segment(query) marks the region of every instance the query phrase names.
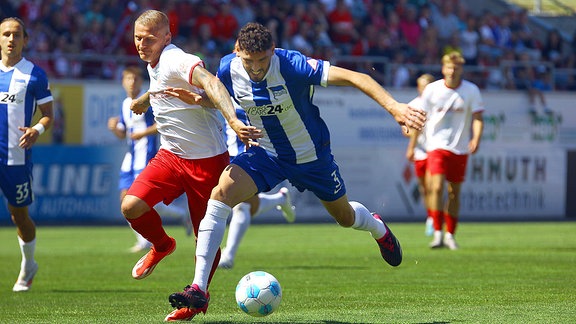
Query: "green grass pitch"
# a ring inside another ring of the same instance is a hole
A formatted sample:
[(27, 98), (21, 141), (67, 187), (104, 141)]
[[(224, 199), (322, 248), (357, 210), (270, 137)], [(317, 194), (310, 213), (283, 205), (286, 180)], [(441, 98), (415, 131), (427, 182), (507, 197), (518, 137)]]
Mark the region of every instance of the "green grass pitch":
[[(381, 258), (377, 246), (368, 233), (341, 228), (334, 224), (300, 224), (256, 225), (251, 227), (239, 251), (235, 267), (230, 270), (218, 270), (210, 287), (211, 299), (208, 313), (197, 316), (193, 321), (205, 323), (539, 323), (576, 323), (576, 222), (482, 223), (462, 222), (457, 237), (461, 250), (429, 250), (423, 223), (390, 223), (391, 227), (401, 242), (404, 252), (404, 261), (398, 268), (389, 267)], [(160, 323), (172, 309), (167, 300), (168, 294), (180, 290), (193, 279), (194, 239), (185, 236), (183, 227), (168, 226), (166, 230), (178, 240), (177, 250), (158, 265), (151, 276), (141, 281), (131, 279), (131, 269), (141, 255), (127, 252), (135, 237), (127, 226), (107, 227), (39, 227), (37, 253), (40, 269), (31, 291), (26, 293), (13, 293), (11, 289), (19, 270), (20, 256), (14, 227), (0, 227), (0, 323)], [(237, 282), (245, 274), (254, 270), (265, 270), (277, 277), (283, 287), (283, 300), (278, 310), (268, 317), (255, 318), (242, 313), (235, 303), (234, 293)]]

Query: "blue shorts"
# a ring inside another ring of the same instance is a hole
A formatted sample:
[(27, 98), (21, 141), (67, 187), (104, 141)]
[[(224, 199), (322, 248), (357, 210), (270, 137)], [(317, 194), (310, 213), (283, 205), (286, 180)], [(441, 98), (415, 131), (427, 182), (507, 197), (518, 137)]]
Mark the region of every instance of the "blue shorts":
[(121, 190), (125, 190), (129, 189), (132, 184), (137, 176), (142, 172), (142, 170), (138, 170), (136, 171), (133, 170), (129, 171), (122, 171), (120, 172), (119, 181), (119, 189)]
[(300, 164), (287, 163), (269, 154), (262, 148), (256, 146), (252, 146), (245, 152), (238, 155), (232, 162), (246, 171), (253, 180), (258, 188), (258, 192), (265, 192), (269, 191), (281, 182), (286, 179), (301, 192), (308, 190), (312, 192), (322, 201), (335, 201), (346, 194), (346, 190), (344, 182), (339, 172), (338, 166), (331, 155), (326, 159)]
[(7, 199), (9, 204), (15, 207), (24, 207), (29, 205), (33, 202), (32, 181), (32, 164), (27, 165), (9, 166), (4, 165), (0, 165), (0, 188)]

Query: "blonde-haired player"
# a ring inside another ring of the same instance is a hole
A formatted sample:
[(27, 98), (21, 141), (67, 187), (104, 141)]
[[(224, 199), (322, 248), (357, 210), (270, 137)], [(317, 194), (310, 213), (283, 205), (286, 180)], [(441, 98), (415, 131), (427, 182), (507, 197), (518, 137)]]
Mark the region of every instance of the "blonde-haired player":
[[(143, 279), (150, 275), (161, 260), (172, 253), (176, 248), (176, 240), (168, 235), (164, 229), (160, 216), (153, 207), (162, 201), (168, 204), (186, 192), (192, 222), (194, 235), (198, 236), (198, 227), (204, 215), (211, 191), (216, 186), (220, 174), (229, 163), (229, 156), (222, 132), (220, 113), (245, 144), (260, 137), (259, 130), (252, 126), (247, 126), (237, 118), (235, 109), (226, 89), (218, 79), (204, 68), (204, 63), (199, 57), (185, 52), (171, 43), (170, 23), (166, 14), (156, 10), (146, 10), (134, 21), (134, 42), (140, 58), (148, 63), (147, 68), (150, 78), (150, 85), (147, 93), (131, 102), (131, 110), (137, 114), (145, 113), (152, 106), (158, 131), (161, 138), (161, 147), (133, 183), (122, 201), (121, 208), (123, 214), (133, 229), (153, 244), (149, 252), (140, 259), (132, 269), (132, 276), (136, 279)], [(217, 109), (203, 107), (186, 103), (177, 98), (164, 94), (169, 87), (180, 87), (199, 94), (204, 93), (215, 103)], [(216, 269), (220, 255), (219, 248), (217, 257), (210, 267), (211, 277)]]
[[(464, 181), (468, 156), (477, 152), (479, 147), (483, 128), (483, 120), (482, 116), (484, 105), (479, 89), (475, 84), (462, 79), (464, 59), (459, 52), (452, 52), (442, 56), (442, 73), (444, 78), (427, 85), (422, 95), (423, 109), (427, 112), (428, 120), (425, 128), (427, 159), (427, 169), (429, 173), (428, 190), (431, 214), (434, 222), (434, 231), (433, 240), (430, 244), (431, 249), (446, 246), (452, 250), (459, 249), (454, 237), (459, 217), (461, 185)], [(444, 203), (444, 192), (445, 184), (447, 184), (448, 199)], [(446, 232), (443, 236), (443, 227), (446, 223)]]

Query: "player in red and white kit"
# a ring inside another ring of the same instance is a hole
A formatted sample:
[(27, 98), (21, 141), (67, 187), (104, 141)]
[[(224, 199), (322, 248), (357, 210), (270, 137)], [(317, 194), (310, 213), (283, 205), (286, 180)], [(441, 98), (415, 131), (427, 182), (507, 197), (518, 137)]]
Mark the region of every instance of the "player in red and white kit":
[[(147, 93), (132, 101), (131, 108), (134, 113), (144, 113), (148, 106), (152, 106), (161, 143), (159, 151), (135, 180), (122, 202), (121, 208), (123, 214), (134, 230), (153, 244), (149, 252), (138, 261), (131, 272), (134, 279), (142, 279), (150, 275), (160, 261), (176, 249), (176, 241), (165, 232), (159, 215), (152, 207), (161, 201), (168, 204), (183, 193), (187, 195), (194, 233), (197, 237), (200, 222), (204, 216), (211, 191), (218, 182), (219, 175), (230, 162), (226, 144), (222, 135), (222, 123), (218, 116), (220, 111), (231, 127), (245, 143), (249, 145), (249, 138), (259, 138), (255, 127), (246, 125), (236, 117), (236, 113), (228, 92), (218, 79), (204, 68), (204, 64), (199, 57), (186, 53), (171, 43), (168, 17), (164, 13), (155, 10), (148, 10), (141, 14), (134, 23), (134, 41), (140, 57), (144, 61), (149, 63), (147, 68), (150, 76), (150, 87)], [(199, 94), (205, 93), (215, 105), (217, 109), (209, 108), (183, 102), (179, 98), (165, 94), (164, 90), (173, 87), (183, 88)], [(212, 275), (218, 264), (218, 256), (212, 267)]]
[[(428, 190), (431, 214), (434, 222), (434, 235), (429, 247), (436, 248), (446, 246), (452, 250), (459, 249), (454, 237), (458, 221), (461, 186), (464, 181), (468, 156), (477, 152), (479, 147), (483, 129), (483, 120), (482, 116), (484, 105), (479, 89), (475, 84), (462, 79), (464, 60), (459, 52), (446, 53), (442, 58), (442, 73), (444, 78), (427, 85), (422, 95), (423, 108), (427, 113), (428, 118), (425, 128), (427, 159), (427, 168), (430, 175), (428, 186)], [(448, 200), (444, 202), (444, 188), (447, 182)], [(446, 226), (446, 234), (442, 232), (444, 222)]]
[[(415, 173), (418, 179), (418, 188), (427, 213), (425, 234), (429, 236), (433, 234), (433, 221), (429, 206), (429, 197), (426, 186), (427, 172), (426, 166), (427, 162), (427, 155), (425, 147), (425, 136), (424, 132), (410, 132), (409, 135), (410, 139), (406, 151), (406, 160), (413, 161)], [(431, 74), (426, 73), (418, 77), (417, 84), (418, 96), (409, 102), (408, 105), (413, 108), (422, 109), (422, 94), (426, 86), (435, 80)]]

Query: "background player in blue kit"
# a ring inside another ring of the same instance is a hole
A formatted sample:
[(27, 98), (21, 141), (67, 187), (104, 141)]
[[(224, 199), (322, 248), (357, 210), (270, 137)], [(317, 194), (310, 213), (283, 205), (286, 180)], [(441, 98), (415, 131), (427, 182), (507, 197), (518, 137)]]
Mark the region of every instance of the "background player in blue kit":
[[(122, 71), (122, 86), (124, 89), (127, 97), (123, 100), (119, 116), (113, 116), (108, 119), (108, 128), (115, 136), (121, 139), (126, 139), (128, 148), (121, 165), (119, 186), (121, 202), (134, 180), (144, 168), (149, 161), (157, 153), (158, 141), (157, 130), (152, 109), (150, 106), (144, 114), (135, 114), (130, 109), (131, 102), (142, 95), (146, 91), (142, 91), (143, 77), (141, 69), (136, 66), (129, 66)], [(137, 240), (136, 244), (131, 248), (131, 252), (138, 252), (149, 249), (152, 244), (136, 232), (135, 232)]]
[[(38, 265), (34, 258), (36, 243), (36, 227), (29, 214), (28, 207), (33, 201), (31, 148), (43, 132), (51, 126), (53, 119), (53, 99), (45, 72), (22, 56), (23, 48), (27, 45), (28, 37), (24, 24), (19, 18), (5, 18), (0, 24), (0, 49), (1, 53), (0, 74), (0, 187), (8, 202), (8, 207), (12, 220), (16, 226), (22, 257), (20, 272), (17, 280), (13, 288), (14, 292), (28, 291), (38, 270)], [(33, 116), (38, 107), (42, 115), (37, 124), (31, 126)]]
[(318, 197), (331, 216), (342, 226), (370, 232), (378, 245), (382, 256), (391, 266), (398, 266), (402, 260), (402, 252), (397, 240), (378, 214), (373, 214), (359, 202), (348, 202), (345, 185), (331, 151), (329, 131), (312, 99), (315, 85), (353, 86), (362, 91), (389, 112), (406, 132), (408, 127), (421, 130), (425, 121), (425, 113), (399, 103), (373, 79), (365, 74), (333, 66), (328, 62), (307, 57), (299, 52), (276, 48), (270, 31), (259, 23), (248, 23), (239, 32), (235, 52), (222, 58), (217, 75), (233, 98), (246, 112), (252, 126), (262, 130), (262, 137), (232, 162), (221, 174), (218, 185), (212, 190), (205, 217), (200, 223), (196, 255), (196, 268), (192, 285), (169, 296), (170, 304), (178, 309), (171, 314), (173, 319), (190, 319), (200, 312), (207, 311), (209, 298), (208, 289), (210, 270), (223, 238), (227, 220), (233, 206), (261, 192), (268, 191), (286, 178), (299, 190), (310, 190)]
[[(142, 70), (136, 66), (127, 66), (122, 73), (122, 86), (128, 96), (123, 100), (119, 115), (108, 118), (108, 129), (116, 136), (121, 139), (125, 139), (128, 147), (121, 165), (119, 186), (120, 192), (120, 202), (124, 198), (128, 190), (136, 178), (148, 163), (156, 154), (158, 150), (158, 142), (157, 129), (152, 108), (150, 106), (144, 114), (134, 114), (130, 108), (132, 101), (145, 93), (142, 88), (143, 84), (143, 77)], [(155, 209), (164, 216), (168, 215), (180, 218), (186, 228), (187, 235), (191, 235), (192, 229), (191, 220), (186, 207), (186, 196), (182, 195), (169, 205), (162, 203), (156, 204)], [(137, 242), (130, 250), (134, 253), (150, 249), (152, 244), (141, 235), (135, 231)]]

